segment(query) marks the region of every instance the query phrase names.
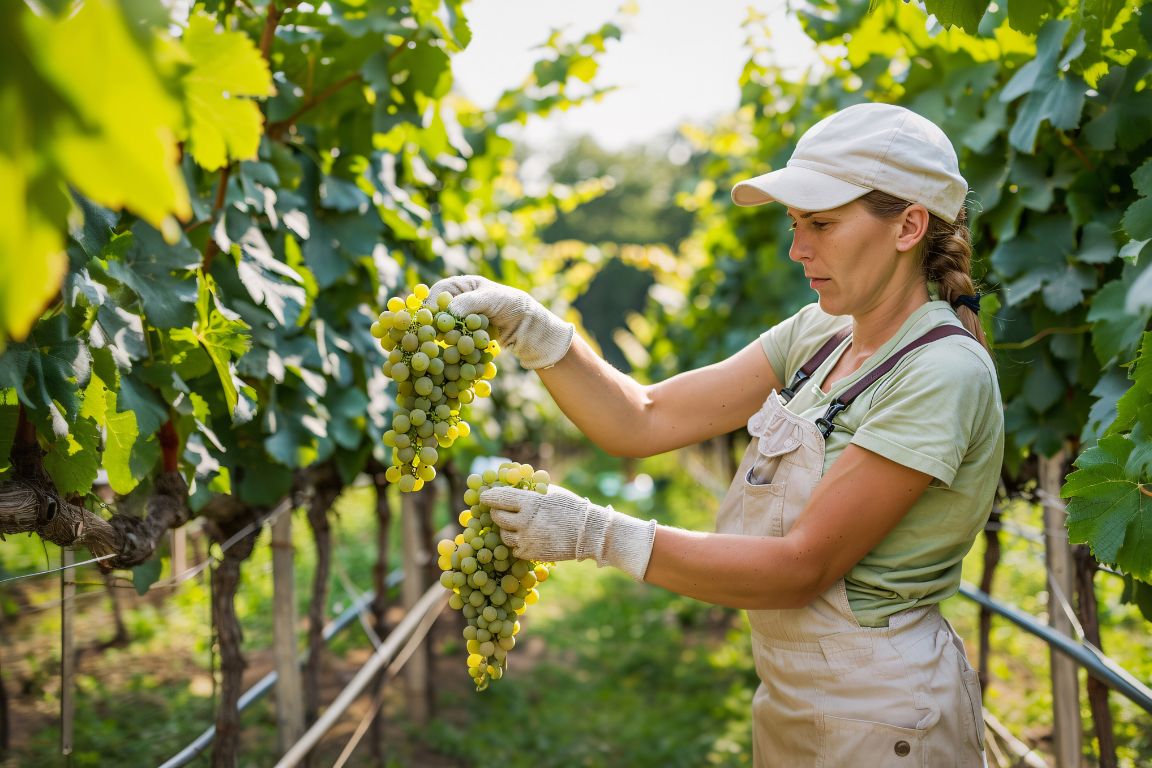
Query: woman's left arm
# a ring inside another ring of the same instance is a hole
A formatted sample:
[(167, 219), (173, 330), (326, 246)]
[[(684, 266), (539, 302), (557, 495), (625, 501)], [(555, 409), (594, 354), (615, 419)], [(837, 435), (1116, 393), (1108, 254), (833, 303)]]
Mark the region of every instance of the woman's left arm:
[(776, 609), (804, 607), (831, 586), (885, 538), (928, 487), (933, 477), (850, 443), (819, 483), (796, 523), (783, 538), (695, 532), (658, 525), (644, 581), (710, 603), (745, 609)]

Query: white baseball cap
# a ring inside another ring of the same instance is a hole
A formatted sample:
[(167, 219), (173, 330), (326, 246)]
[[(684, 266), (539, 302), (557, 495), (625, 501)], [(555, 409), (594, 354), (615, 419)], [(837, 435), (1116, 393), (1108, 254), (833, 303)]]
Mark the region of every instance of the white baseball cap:
[(753, 206), (776, 201), (805, 212), (827, 210), (847, 204), (875, 189), (918, 204), (953, 224), (963, 205), (968, 187), (959, 171), (956, 153), (949, 139), (935, 123), (903, 107), (877, 103), (862, 103), (845, 108), (814, 124), (800, 139), (786, 167), (740, 182), (732, 189), (732, 200), (739, 206)]

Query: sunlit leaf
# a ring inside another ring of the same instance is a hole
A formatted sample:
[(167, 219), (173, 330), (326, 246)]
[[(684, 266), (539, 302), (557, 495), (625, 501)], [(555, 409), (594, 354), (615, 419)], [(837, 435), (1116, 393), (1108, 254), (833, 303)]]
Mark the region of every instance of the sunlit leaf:
[(90, 0), (80, 5), (76, 13), (54, 18), (25, 13), (22, 22), (37, 69), (69, 106), (69, 112), (57, 114), (55, 128), (46, 149), (65, 180), (94, 202), (109, 208), (129, 208), (159, 228), (171, 213), (185, 219), (190, 213), (188, 193), (178, 167), (177, 141), (184, 129), (183, 113), (171, 90), (175, 62), (159, 42), (143, 47), (127, 26), (118, 4), (109, 0)]
[(1089, 543), (1095, 557), (1102, 562), (1114, 565), (1142, 580), (1152, 580), (1152, 490), (1141, 483), (1149, 478), (1132, 477), (1126, 470), (1126, 464), (1135, 444), (1125, 436), (1114, 435), (1103, 438), (1096, 446), (1085, 451), (1076, 461), (1077, 470), (1068, 476), (1061, 495), (1067, 498), (1069, 539), (1074, 543)]
[(254, 97), (269, 96), (274, 92), (267, 64), (258, 49), (246, 35), (240, 32), (217, 31), (215, 19), (198, 12), (190, 18), (183, 42), (192, 62), (191, 70), (184, 79), (189, 114), (192, 118), (189, 135), (190, 151), (200, 165), (209, 171), (220, 168), (231, 160), (255, 158), (263, 128), (263, 118)]

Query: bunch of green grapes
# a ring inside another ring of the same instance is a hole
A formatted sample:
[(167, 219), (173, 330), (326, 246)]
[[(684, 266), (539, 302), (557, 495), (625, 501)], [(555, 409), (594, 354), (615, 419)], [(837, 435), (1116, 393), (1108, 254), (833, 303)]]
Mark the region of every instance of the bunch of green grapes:
[(552, 564), (523, 560), (515, 557), (503, 541), (500, 528), (493, 521), (488, 507), (479, 502), (480, 493), (491, 487), (509, 486), (547, 493), (549, 474), (525, 464), (504, 463), (497, 469), (468, 476), (464, 502), (470, 506), (458, 515), (464, 530), (453, 539), (442, 539), (437, 546), (441, 585), (452, 592), (448, 605), (462, 612), (468, 623), (463, 632), (468, 653), (467, 667), (478, 691), (484, 690), (491, 680), (501, 679), (506, 667), (508, 654), (515, 645), (520, 626), (517, 617), (538, 600), (537, 583), (547, 580)]
[(499, 351), (499, 343), (489, 334), (489, 319), (478, 313), (459, 318), (447, 309), (453, 296), (445, 291), (429, 302), (429, 287), (419, 283), (407, 297), (391, 297), (370, 330), (388, 354), (382, 372), (397, 383), (397, 404), (390, 429), (384, 434), (383, 443), (392, 449), (392, 464), (386, 472), (387, 481), (398, 484), (402, 492), (418, 491), (435, 477), (438, 449), (450, 447), (456, 439), (470, 434), (470, 426), (461, 416), (461, 407), (491, 393), (490, 381), (498, 372), (493, 360)]

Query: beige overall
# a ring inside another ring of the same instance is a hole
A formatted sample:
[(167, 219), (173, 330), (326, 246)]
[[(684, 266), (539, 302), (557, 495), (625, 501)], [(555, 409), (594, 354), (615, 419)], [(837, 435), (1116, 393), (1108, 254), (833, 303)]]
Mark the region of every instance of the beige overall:
[[(754, 697), (754, 763), (757, 768), (805, 766), (879, 768), (970, 768), (984, 765), (980, 694), (977, 676), (967, 661), (961, 640), (933, 605), (893, 615), (887, 628), (861, 628), (849, 605), (843, 578), (809, 605), (801, 609), (748, 611), (756, 670), (761, 682)], [(825, 439), (815, 424), (788, 411), (775, 391), (747, 424), (753, 439), (718, 513), (717, 528), (720, 532), (759, 536), (784, 536), (798, 519), (823, 472)]]

